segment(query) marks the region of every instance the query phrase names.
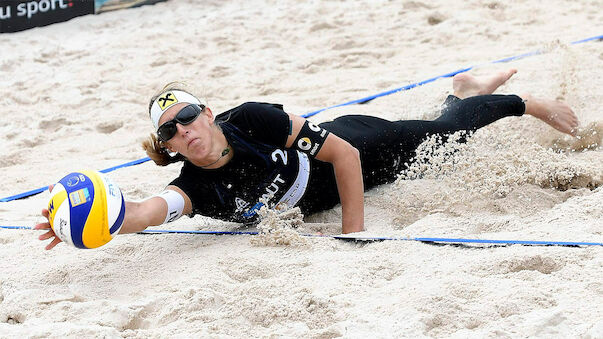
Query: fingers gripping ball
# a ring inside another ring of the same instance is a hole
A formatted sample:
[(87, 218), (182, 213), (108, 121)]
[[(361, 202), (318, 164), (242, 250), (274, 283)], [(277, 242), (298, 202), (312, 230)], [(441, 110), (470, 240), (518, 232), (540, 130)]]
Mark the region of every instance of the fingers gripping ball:
[(79, 248), (97, 248), (109, 242), (119, 231), (123, 223), (125, 212), (125, 204), (122, 193), (116, 184), (103, 174), (95, 171), (82, 171), (68, 174), (57, 183), (52, 190), (48, 208), (50, 225), (57, 236), (64, 242)]

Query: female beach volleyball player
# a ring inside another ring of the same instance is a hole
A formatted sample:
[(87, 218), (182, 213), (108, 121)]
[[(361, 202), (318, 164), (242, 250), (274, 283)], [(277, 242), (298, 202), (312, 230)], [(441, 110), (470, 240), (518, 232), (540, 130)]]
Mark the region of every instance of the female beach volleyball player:
[[(158, 166), (180, 161), (184, 162), (180, 175), (159, 194), (141, 202), (127, 202), (125, 220), (120, 233), (131, 233), (175, 220), (183, 214), (192, 215), (199, 214), (219, 219), (247, 223), (256, 220), (259, 208), (265, 204), (277, 209), (299, 206), (303, 214), (310, 214), (342, 204), (342, 233), (358, 232), (364, 229), (363, 192), (374, 186), (394, 181), (396, 176), (413, 157), (417, 146), (428, 137), (435, 134), (445, 136), (456, 131), (474, 131), (504, 117), (528, 114), (542, 120), (560, 131), (573, 135), (579, 121), (572, 110), (562, 102), (536, 98), (529, 95), (492, 95), (494, 91), (517, 71), (511, 70), (485, 78), (477, 78), (467, 74), (459, 74), (453, 78), (454, 95), (447, 97), (441, 116), (432, 121), (389, 121), (370, 116), (350, 115), (316, 125), (298, 116), (286, 113), (280, 105), (261, 103), (246, 103), (218, 115), (193, 95), (170, 84), (150, 100), (149, 112), (156, 131), (142, 146)], [(45, 248), (50, 249), (60, 242), (47, 223), (36, 224), (36, 229), (49, 229), (39, 240), (53, 239)], [(48, 210), (42, 210), (43, 216), (48, 217)]]

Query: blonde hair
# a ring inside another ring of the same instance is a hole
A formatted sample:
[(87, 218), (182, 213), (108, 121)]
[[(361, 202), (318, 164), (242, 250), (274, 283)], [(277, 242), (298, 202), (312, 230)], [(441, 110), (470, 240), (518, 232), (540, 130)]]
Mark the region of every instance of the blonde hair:
[[(187, 159), (179, 153), (174, 156), (170, 155), (164, 143), (160, 141), (155, 131), (155, 133), (150, 134), (148, 138), (142, 142), (142, 147), (150, 158), (159, 166), (164, 166)], [(194, 95), (188, 90), (185, 88), (189, 87), (186, 83), (175, 81), (167, 84), (159, 91), (152, 96), (149, 103), (149, 118), (152, 105), (157, 98), (166, 91), (175, 90), (179, 90)]]

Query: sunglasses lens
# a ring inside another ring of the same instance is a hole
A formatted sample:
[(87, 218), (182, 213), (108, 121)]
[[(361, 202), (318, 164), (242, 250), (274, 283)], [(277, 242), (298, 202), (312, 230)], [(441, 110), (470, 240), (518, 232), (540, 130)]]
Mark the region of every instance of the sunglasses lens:
[(177, 130), (175, 123), (172, 121), (170, 121), (160, 126), (157, 132), (158, 135), (160, 140), (165, 142), (172, 138), (175, 134), (176, 134)]
[(175, 120), (179, 123), (186, 125), (192, 123), (199, 115), (201, 111), (200, 107), (196, 105), (190, 105), (185, 107), (181, 110), (179, 112), (176, 116), (174, 120)]
[(182, 125), (187, 125), (193, 122), (200, 114), (205, 107), (192, 104), (190, 104), (179, 111), (174, 118), (174, 119), (167, 122), (160, 126), (157, 131), (160, 140), (165, 142), (172, 138), (177, 132), (177, 128), (176, 123), (180, 123)]

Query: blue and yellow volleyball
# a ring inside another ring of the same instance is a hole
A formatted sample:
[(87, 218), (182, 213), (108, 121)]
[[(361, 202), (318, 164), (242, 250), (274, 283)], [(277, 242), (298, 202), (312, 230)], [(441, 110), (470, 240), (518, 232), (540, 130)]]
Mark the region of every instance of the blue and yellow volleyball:
[(124, 220), (125, 210), (125, 204), (122, 193), (116, 184), (108, 177), (100, 172), (85, 170), (78, 172), (73, 172), (63, 178), (53, 187), (48, 207), (50, 224), (56, 235), (64, 242), (78, 248), (90, 249), (99, 247), (111, 241), (121, 228)]

